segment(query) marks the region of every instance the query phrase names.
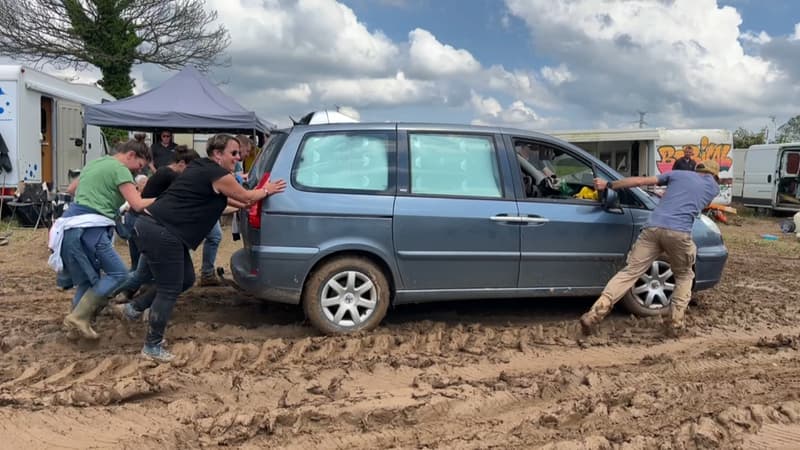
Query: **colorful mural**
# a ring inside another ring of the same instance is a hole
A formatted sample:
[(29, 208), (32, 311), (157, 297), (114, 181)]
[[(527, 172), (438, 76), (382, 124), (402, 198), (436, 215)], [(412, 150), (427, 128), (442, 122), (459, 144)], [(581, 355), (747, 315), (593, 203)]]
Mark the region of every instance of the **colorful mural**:
[(730, 171), (733, 163), (732, 156), (732, 143), (714, 143), (706, 136), (702, 136), (699, 143), (688, 142), (683, 144), (676, 145), (672, 144), (664, 145), (660, 145), (657, 149), (657, 153), (658, 157), (657, 166), (659, 173), (665, 173), (671, 171), (673, 165), (676, 160), (682, 158), (684, 154), (683, 147), (688, 146), (694, 148), (694, 155), (693, 159), (697, 162), (704, 160), (711, 159), (716, 160), (720, 166), (720, 171)]

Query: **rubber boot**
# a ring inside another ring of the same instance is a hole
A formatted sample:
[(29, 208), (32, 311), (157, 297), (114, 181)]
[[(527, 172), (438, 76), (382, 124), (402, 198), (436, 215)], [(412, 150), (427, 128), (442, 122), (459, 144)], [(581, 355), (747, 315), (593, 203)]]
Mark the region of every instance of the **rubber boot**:
[(69, 330), (76, 330), (85, 338), (95, 340), (99, 338), (96, 332), (92, 329), (90, 321), (97, 310), (106, 304), (107, 298), (96, 294), (93, 289), (89, 289), (81, 299), (78, 304), (71, 313), (66, 316), (63, 322), (64, 326)]

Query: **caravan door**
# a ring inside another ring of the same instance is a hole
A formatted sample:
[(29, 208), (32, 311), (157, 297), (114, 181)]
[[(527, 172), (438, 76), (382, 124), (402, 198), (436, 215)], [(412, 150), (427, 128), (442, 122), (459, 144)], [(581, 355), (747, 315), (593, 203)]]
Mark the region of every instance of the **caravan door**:
[(57, 168), (56, 179), (59, 190), (65, 190), (70, 183), (69, 170), (79, 171), (85, 164), (85, 152), (84, 148), (82, 106), (76, 103), (58, 100), (57, 105), (57, 116), (56, 141), (55, 152)]

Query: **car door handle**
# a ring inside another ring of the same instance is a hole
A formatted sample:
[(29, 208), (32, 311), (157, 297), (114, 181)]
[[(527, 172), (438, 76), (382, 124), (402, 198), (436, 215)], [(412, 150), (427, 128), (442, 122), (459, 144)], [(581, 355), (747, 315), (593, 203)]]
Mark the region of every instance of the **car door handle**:
[(518, 218), (521, 223), (523, 223), (542, 224), (547, 223), (550, 221), (549, 219), (537, 216), (523, 216)]
[(497, 222), (510, 222), (517, 223), (521, 222), (522, 217), (516, 216), (511, 216), (503, 214), (499, 214), (494, 216), (490, 217), (490, 220)]

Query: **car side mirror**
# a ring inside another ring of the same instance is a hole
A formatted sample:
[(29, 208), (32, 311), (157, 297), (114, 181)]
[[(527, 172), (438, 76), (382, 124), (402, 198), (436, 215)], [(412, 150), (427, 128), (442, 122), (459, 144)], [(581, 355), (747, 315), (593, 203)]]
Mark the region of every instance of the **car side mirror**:
[(607, 188), (601, 191), (600, 198), (603, 209), (610, 213), (621, 214), (624, 212), (620, 206), (619, 194), (612, 189)]

